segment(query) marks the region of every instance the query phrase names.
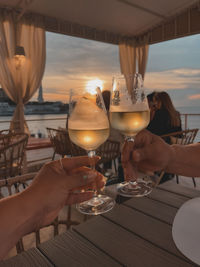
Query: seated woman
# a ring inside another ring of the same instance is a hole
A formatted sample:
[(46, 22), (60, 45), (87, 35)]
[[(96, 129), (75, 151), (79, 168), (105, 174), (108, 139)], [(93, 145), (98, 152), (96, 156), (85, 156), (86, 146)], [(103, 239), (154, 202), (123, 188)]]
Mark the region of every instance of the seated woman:
[(149, 94), (148, 93), (147, 98), (150, 111), (150, 121), (152, 121), (154, 117), (156, 110), (156, 109), (154, 101), (154, 97), (156, 93), (157, 92), (153, 92)]
[[(160, 136), (174, 132), (182, 131), (180, 114), (179, 113), (175, 108), (173, 104), (169, 95), (165, 92), (155, 92), (157, 93), (152, 93), (153, 95), (153, 105), (155, 109), (153, 116), (147, 128), (152, 133)], [(161, 181), (161, 183), (162, 183), (174, 177), (174, 175), (169, 173), (165, 173)], [(168, 137), (164, 140), (170, 145), (171, 141), (170, 137)]]
[[(169, 95), (165, 92), (158, 92), (154, 94), (153, 99), (154, 105), (156, 109), (155, 113), (147, 128), (149, 131), (159, 136), (171, 133), (173, 132), (182, 131), (180, 115), (178, 111), (177, 112), (173, 104)], [(169, 139), (165, 141), (169, 142)]]

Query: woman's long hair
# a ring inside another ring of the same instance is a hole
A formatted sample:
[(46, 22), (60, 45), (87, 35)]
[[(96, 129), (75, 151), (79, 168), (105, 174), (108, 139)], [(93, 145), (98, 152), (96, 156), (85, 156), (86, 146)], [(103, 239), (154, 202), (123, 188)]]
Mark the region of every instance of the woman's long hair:
[(158, 92), (155, 94), (155, 98), (156, 100), (161, 102), (161, 107), (167, 110), (170, 116), (170, 122), (171, 126), (176, 127), (181, 125), (180, 116), (179, 112), (177, 111), (176, 110), (174, 106), (168, 93), (164, 92)]

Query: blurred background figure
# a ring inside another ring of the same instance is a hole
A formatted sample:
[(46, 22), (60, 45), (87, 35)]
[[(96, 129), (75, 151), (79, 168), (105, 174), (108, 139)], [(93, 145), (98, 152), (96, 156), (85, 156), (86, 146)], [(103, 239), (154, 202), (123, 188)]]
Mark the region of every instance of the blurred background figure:
[(153, 106), (153, 113), (152, 118), (147, 128), (149, 131), (155, 134), (160, 136), (161, 135), (168, 134), (173, 132), (182, 131), (180, 114), (179, 113), (175, 108), (168, 93), (164, 92), (154, 92), (150, 95), (150, 99), (153, 98), (153, 102), (149, 104)]
[(150, 111), (150, 122), (154, 117), (156, 109), (156, 107), (154, 103), (154, 96), (156, 93), (157, 92), (153, 92), (149, 94), (148, 93), (147, 98), (148, 102)]
[[(154, 92), (150, 94), (148, 98), (151, 115), (151, 119), (147, 129), (148, 130), (154, 134), (161, 136), (167, 134), (174, 132), (182, 131), (180, 114), (179, 113), (175, 108), (170, 97), (167, 92), (162, 91), (164, 92)], [(162, 183), (171, 179), (175, 176), (173, 175), (175, 174), (165, 173), (162, 178), (160, 183)], [(169, 136), (164, 139), (169, 145), (171, 141), (170, 137)]]

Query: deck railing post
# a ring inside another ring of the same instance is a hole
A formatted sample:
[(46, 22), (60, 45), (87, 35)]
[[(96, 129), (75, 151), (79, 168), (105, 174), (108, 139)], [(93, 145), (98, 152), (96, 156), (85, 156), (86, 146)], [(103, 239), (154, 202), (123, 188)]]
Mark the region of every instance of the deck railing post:
[(187, 130), (187, 122), (188, 114), (184, 114), (185, 118), (185, 130)]

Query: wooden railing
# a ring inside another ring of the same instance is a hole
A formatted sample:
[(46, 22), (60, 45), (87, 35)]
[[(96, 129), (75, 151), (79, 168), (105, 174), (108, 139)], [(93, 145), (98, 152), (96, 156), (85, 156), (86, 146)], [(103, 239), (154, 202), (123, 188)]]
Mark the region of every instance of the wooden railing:
[[(194, 117), (199, 116), (199, 120), (200, 119), (200, 114), (193, 113), (195, 114), (189, 113), (191, 114), (187, 113), (183, 113), (182, 115), (181, 113), (182, 120), (183, 118), (184, 126), (184, 130), (187, 130), (189, 128), (188, 125), (188, 119), (192, 116), (196, 116)], [(200, 121), (199, 121), (199, 125), (194, 126), (193, 128), (200, 128)]]

